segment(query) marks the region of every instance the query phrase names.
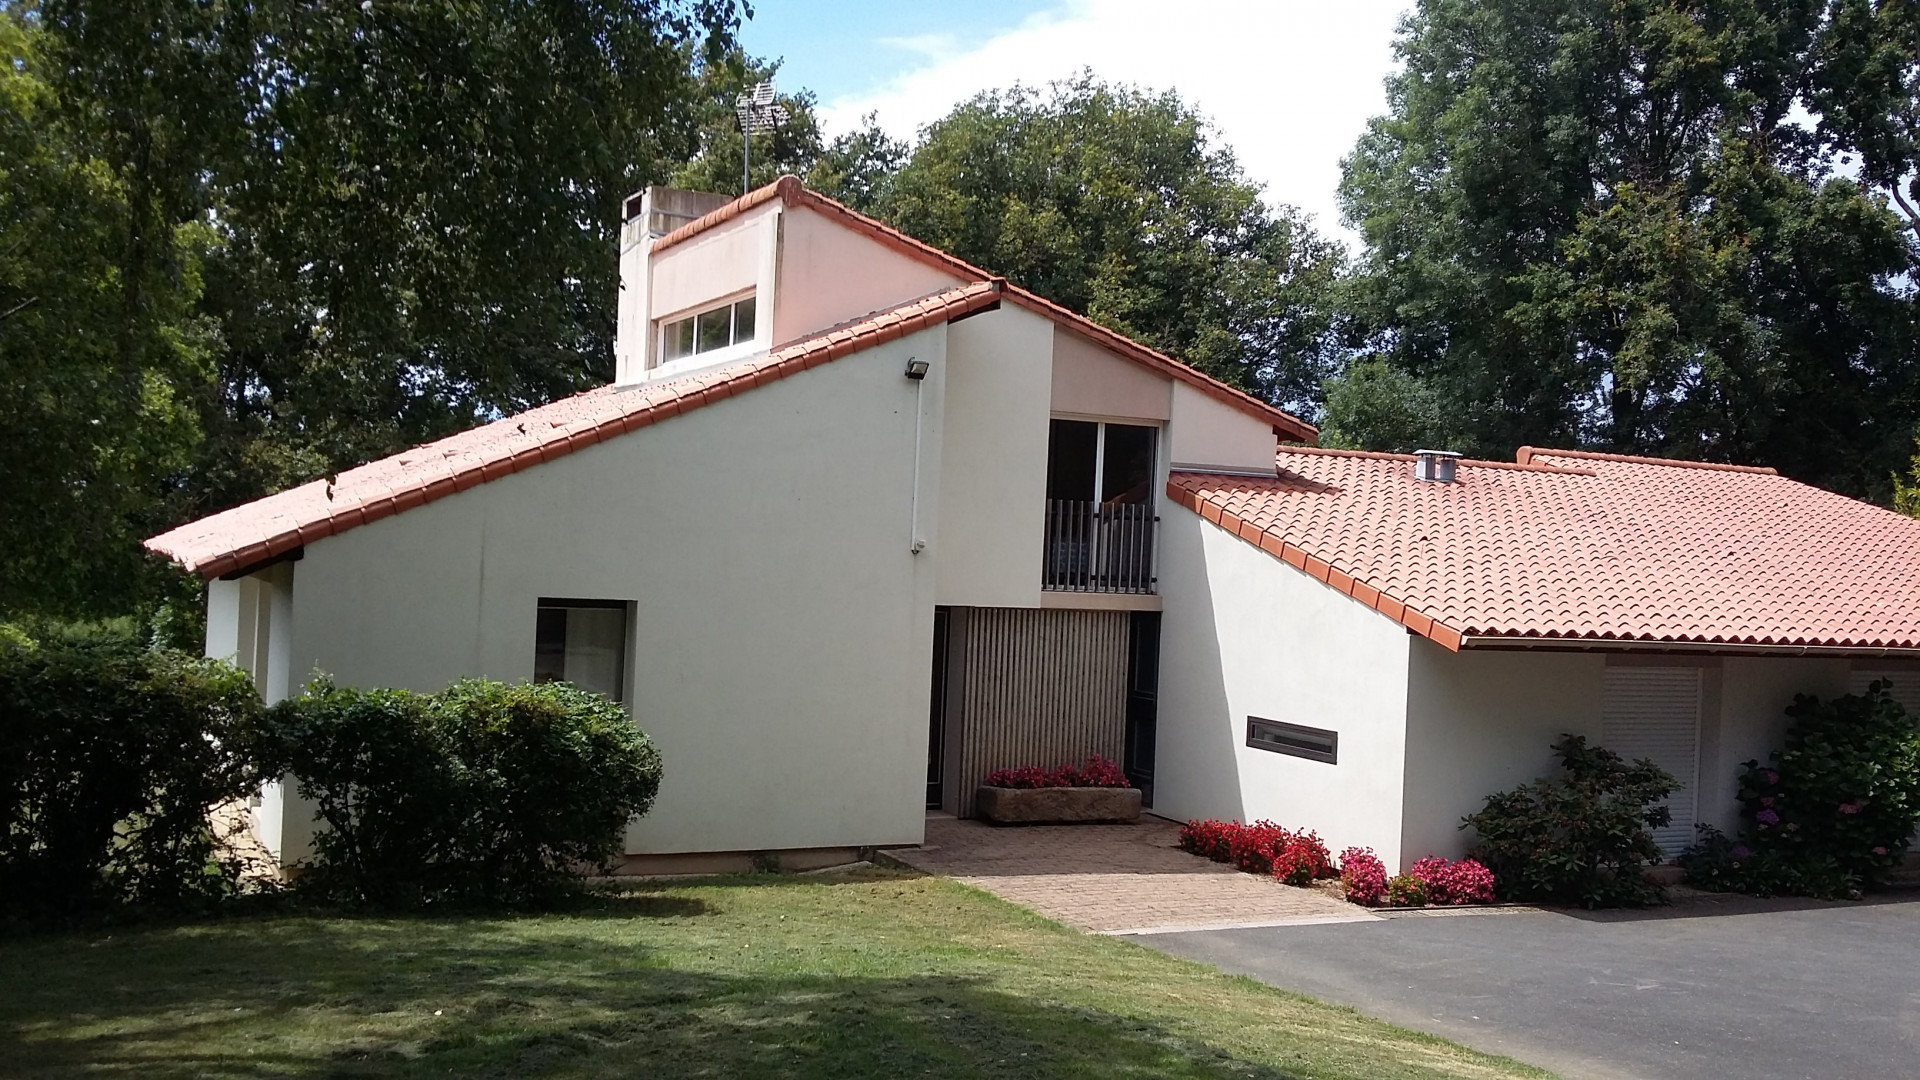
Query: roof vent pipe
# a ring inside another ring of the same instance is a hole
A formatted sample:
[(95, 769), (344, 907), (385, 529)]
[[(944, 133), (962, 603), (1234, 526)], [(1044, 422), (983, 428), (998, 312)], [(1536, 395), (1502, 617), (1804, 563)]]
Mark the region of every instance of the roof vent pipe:
[(1456, 478), (1456, 463), (1463, 456), (1459, 453), (1440, 450), (1421, 449), (1416, 451), (1415, 475), (1417, 480), (1429, 482), (1452, 483)]

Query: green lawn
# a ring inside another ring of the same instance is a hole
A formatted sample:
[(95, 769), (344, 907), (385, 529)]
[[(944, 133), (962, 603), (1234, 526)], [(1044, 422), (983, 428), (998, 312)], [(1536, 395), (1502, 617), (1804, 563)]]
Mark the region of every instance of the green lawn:
[(291, 915), (0, 941), (0, 1073), (13, 1076), (227, 1077), (231, 1076), (900, 1077), (1537, 1077), (1545, 1074), (1110, 938), (1082, 935), (952, 881), (874, 870), (818, 879), (768, 875), (637, 886), (574, 913), (538, 917), (330, 918)]

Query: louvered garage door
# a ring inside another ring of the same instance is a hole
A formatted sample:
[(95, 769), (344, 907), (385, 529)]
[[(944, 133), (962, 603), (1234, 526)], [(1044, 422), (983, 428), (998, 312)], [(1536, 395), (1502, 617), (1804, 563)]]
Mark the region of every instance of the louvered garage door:
[(1883, 680), (1890, 683), (1889, 695), (1903, 706), (1910, 715), (1920, 718), (1920, 671), (1870, 670), (1855, 669), (1851, 673), (1849, 691), (1855, 694), (1864, 694), (1871, 683)]
[(1664, 852), (1676, 853), (1693, 842), (1698, 780), (1698, 754), (1701, 675), (1699, 668), (1635, 667), (1610, 667), (1605, 670), (1604, 683), (1602, 744), (1630, 761), (1648, 757), (1675, 777), (1682, 785), (1668, 801), (1673, 821), (1654, 834)]

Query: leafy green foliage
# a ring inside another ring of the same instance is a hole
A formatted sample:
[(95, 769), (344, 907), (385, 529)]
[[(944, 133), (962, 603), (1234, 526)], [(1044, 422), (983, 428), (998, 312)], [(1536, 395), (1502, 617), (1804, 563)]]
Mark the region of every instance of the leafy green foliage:
[(1423, 880), (1408, 873), (1393, 876), (1387, 883), (1386, 892), (1387, 902), (1393, 906), (1423, 906), (1429, 902), (1429, 887)]
[(1644, 878), (1644, 866), (1659, 861), (1660, 851), (1650, 831), (1671, 821), (1671, 810), (1659, 804), (1680, 787), (1677, 781), (1649, 760), (1627, 763), (1611, 750), (1589, 745), (1583, 736), (1566, 735), (1552, 747), (1565, 773), (1487, 797), (1485, 807), (1462, 822), (1475, 833), (1474, 857), (1494, 873), (1500, 895), (1505, 899), (1574, 904), (1588, 908), (1656, 903), (1663, 899), (1662, 891)]
[(237, 886), (238, 866), (219, 860), (207, 815), (212, 808), (248, 795), (257, 779), (240, 750), (240, 734), (257, 714), (258, 700), (248, 676), (229, 665), (143, 644), (111, 631), (52, 633), (36, 628), (8, 627), (0, 636), (0, 911), (32, 918), (59, 918), (117, 910), (176, 911), (201, 907), (231, 894)]
[[(736, 98), (760, 82), (776, 79), (778, 64), (754, 59), (735, 48), (714, 59), (697, 65), (698, 73), (688, 101), (696, 127), (696, 150), (691, 158), (673, 170), (669, 184), (682, 189), (738, 195), (743, 191), (742, 137), (736, 112)], [(778, 103), (787, 110), (787, 119), (770, 131), (752, 135), (752, 188), (771, 183), (784, 174), (804, 175), (822, 152), (821, 139), (814, 111), (815, 97), (810, 91), (777, 94)]]
[(582, 869), (607, 867), (622, 854), (626, 822), (650, 808), (660, 780), (660, 757), (621, 705), (565, 684), (509, 685), (479, 680), (460, 681), (438, 695), (341, 688), (323, 680), (267, 711), (249, 744), (266, 774), (295, 776), (301, 792), (316, 803), (315, 854), (294, 880), (298, 890), (333, 901), (403, 909), (441, 903), (534, 904), (548, 903), (578, 886)]
[[(1849, 163), (1873, 124), (1861, 117), (1807, 129), (1797, 117), (1815, 101), (1860, 103), (1874, 77), (1833, 77), (1837, 44), (1868, 5), (1850, 0), (1762, 5), (1746, 0), (1588, 0), (1549, 6), (1514, 0), (1425, 0), (1403, 24), (1397, 47), (1406, 69), (1390, 80), (1388, 114), (1375, 120), (1346, 163), (1342, 200), (1369, 247), (1348, 296), (1379, 357), (1422, 384), (1460, 428), (1453, 449), (1499, 457), (1526, 443), (1766, 463), (1810, 482), (1861, 495), (1887, 495), (1886, 475), (1904, 455), (1920, 406), (1913, 356), (1915, 238), (1873, 189), (1874, 177), (1849, 178)], [(1331, 427), (1393, 437), (1399, 428), (1330, 408)], [(1901, 91), (1887, 91), (1866, 111), (1894, 115)], [(1428, 407), (1407, 396), (1403, 428)], [(1862, 44), (1883, 65), (1892, 53)]]
[(532, 4), (509, 0), (264, 0), (240, 5), (183, 0), (27, 0), (0, 5), (0, 336), (0, 496), (11, 511), (0, 524), (0, 611), (116, 615), (170, 587), (143, 558), (137, 539), (171, 524), (605, 381), (611, 375), (620, 202), (666, 175), (698, 150), (697, 72), (729, 55), (741, 8), (730, 0), (603, 0)]
[(1863, 695), (1846, 695), (1826, 702), (1801, 694), (1787, 711), (1791, 721), (1783, 750), (1771, 754), (1769, 764), (1746, 761), (1738, 784), (1743, 826), (1737, 843), (1708, 828), (1681, 861), (1691, 879), (1704, 886), (1764, 894), (1791, 893), (1823, 897), (1856, 896), (1898, 864), (1920, 825), (1920, 729), (1878, 681)]
[(732, 3), (626, 0), (555, 4), (492, 0), (455, 4), (426, 0), (295, 2), (262, 3), (238, 33), (257, 56), (238, 84), (247, 108), (238, 146), (212, 162), (224, 257), (209, 273), (209, 296), (228, 337), (216, 426), (203, 463), (203, 501), (211, 507), (354, 464), (607, 381), (611, 376), (620, 206), (626, 195), (660, 179), (693, 152), (695, 85), (690, 65), (728, 46), (735, 17)]
[(878, 214), (895, 173), (904, 167), (911, 153), (911, 146), (890, 136), (878, 125), (876, 113), (862, 116), (861, 127), (837, 137), (823, 149), (806, 174), (806, 185), (868, 215)]
[(1203, 120), (1173, 93), (1154, 96), (1083, 76), (1040, 93), (1022, 88), (979, 95), (926, 129), (903, 168), (882, 182), (876, 165), (897, 151), (871, 130), (841, 144), (823, 167), (854, 177), (855, 199), (891, 225), (1245, 390), (1313, 412), (1336, 347), (1328, 299), (1343, 258), (1339, 246), (1315, 234), (1297, 211), (1270, 211), (1227, 149), (1215, 145)]
[(0, 14), (0, 276), (0, 506), (0, 611), (57, 610), (91, 615), (118, 613), (152, 590), (157, 576), (137, 546), (140, 537), (169, 520), (168, 480), (189, 464), (200, 435), (196, 404), (212, 381), (213, 327), (192, 310), (201, 290), (200, 265), (212, 236), (204, 224), (182, 221), (151, 225), (153, 196), (118, 164), (86, 112), (62, 104), (56, 42), (12, 9)]

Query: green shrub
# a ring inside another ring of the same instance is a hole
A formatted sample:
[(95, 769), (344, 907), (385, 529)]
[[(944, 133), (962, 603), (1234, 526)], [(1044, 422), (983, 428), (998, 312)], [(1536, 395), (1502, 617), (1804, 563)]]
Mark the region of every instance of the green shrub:
[(1566, 735), (1552, 746), (1564, 770), (1563, 776), (1543, 778), (1514, 790), (1489, 796), (1483, 809), (1462, 822), (1478, 836), (1473, 856), (1494, 873), (1501, 898), (1596, 907), (1657, 903), (1664, 899), (1663, 891), (1645, 879), (1644, 867), (1659, 860), (1660, 853), (1651, 831), (1670, 822), (1670, 810), (1658, 804), (1678, 788), (1678, 782), (1650, 761), (1627, 762), (1603, 747), (1589, 746), (1583, 736)]
[(1770, 754), (1770, 765), (1746, 761), (1739, 783), (1743, 833), (1737, 842), (1703, 826), (1700, 839), (1680, 860), (1691, 881), (1704, 887), (1769, 895), (1779, 893), (1825, 897), (1856, 896), (1897, 864), (1913, 838), (1920, 815), (1920, 732), (1899, 704), (1887, 695), (1885, 683), (1875, 682), (1864, 695), (1846, 695), (1827, 702), (1801, 694), (1786, 711), (1791, 720), (1783, 750)]
[(219, 859), (208, 816), (212, 807), (248, 796), (259, 780), (240, 752), (238, 734), (257, 713), (259, 702), (248, 676), (230, 665), (139, 643), (129, 635), (100, 630), (27, 631), (15, 626), (0, 634), (0, 907), (18, 918), (56, 918), (120, 909), (171, 911), (201, 907), (235, 891), (239, 867)]
[(586, 869), (607, 867), (622, 854), (626, 822), (649, 809), (660, 782), (660, 757), (621, 705), (565, 684), (512, 685), (476, 680), (459, 682), (437, 695), (339, 688), (323, 680), (265, 713), (254, 744), (263, 764), (277, 774), (293, 774), (325, 827), (317, 831), (312, 860), (298, 868), (297, 889), (334, 901), (399, 909), (446, 902), (533, 905), (549, 902), (578, 886)]
[(1393, 876), (1387, 883), (1386, 896), (1389, 904), (1395, 906), (1422, 906), (1428, 903), (1430, 895), (1426, 882), (1408, 873)]

